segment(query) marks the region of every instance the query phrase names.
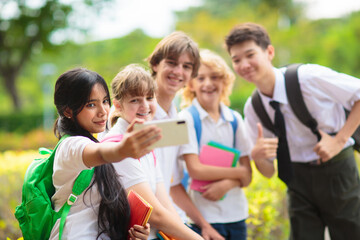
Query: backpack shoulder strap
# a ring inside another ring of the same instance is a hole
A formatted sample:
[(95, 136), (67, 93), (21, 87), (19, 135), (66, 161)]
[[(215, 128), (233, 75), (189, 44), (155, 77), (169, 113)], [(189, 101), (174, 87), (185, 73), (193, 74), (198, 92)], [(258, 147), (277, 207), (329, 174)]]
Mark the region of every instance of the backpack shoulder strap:
[(202, 127), (200, 117), (200, 115), (198, 111), (194, 105), (192, 105), (186, 109), (191, 113), (194, 122), (194, 126), (196, 134), (198, 145), (200, 148), (200, 143), (202, 131)]
[(233, 132), (233, 147), (236, 148), (236, 133), (238, 126), (238, 122), (235, 115), (235, 111), (231, 109), (230, 109), (233, 116), (233, 121), (230, 122), (232, 126)]
[[(200, 148), (200, 143), (202, 131), (202, 127), (200, 117), (200, 115), (198, 111), (194, 105), (192, 105), (186, 109), (191, 113), (194, 122), (194, 126), (196, 134), (198, 145)], [(230, 122), (232, 126), (233, 130), (234, 139), (233, 144), (235, 148), (235, 135), (237, 130), (238, 124), (237, 120), (235, 116), (234, 112), (235, 111), (230, 109), (233, 116), (233, 121)]]
[(86, 190), (85, 189), (90, 185), (94, 172), (94, 168), (88, 170), (84, 170), (80, 173), (76, 179), (72, 189), (72, 193), (69, 196), (67, 201), (59, 212), (61, 212), (61, 217), (59, 229), (59, 240), (61, 240), (66, 219), (71, 207), (76, 201), (79, 195)]
[(252, 97), (251, 102), (253, 107), (263, 126), (273, 133), (275, 134), (275, 131), (273, 123), (272, 123), (270, 118), (266, 111), (262, 101), (259, 93), (257, 89), (256, 88), (252, 94)]
[(297, 73), (298, 67), (302, 64), (292, 64), (287, 67), (285, 74), (285, 83), (287, 96), (290, 105), (296, 117), (316, 135), (319, 141), (322, 138), (317, 128), (317, 121), (312, 117), (307, 108), (303, 98), (299, 82), (298, 75), (298, 71)]
[[(90, 169), (81, 171), (75, 181), (72, 189), (72, 193), (69, 195), (68, 200), (64, 204), (58, 213), (61, 214), (60, 224), (59, 229), (59, 239), (61, 239), (63, 232), (63, 231), (65, 224), (66, 218), (69, 212), (71, 207), (76, 201), (79, 195), (83, 193), (88, 186), (90, 185), (94, 172), (94, 168)], [(53, 155), (61, 141), (63, 141), (69, 135), (65, 135), (60, 139), (58, 144), (56, 146), (53, 151)]]

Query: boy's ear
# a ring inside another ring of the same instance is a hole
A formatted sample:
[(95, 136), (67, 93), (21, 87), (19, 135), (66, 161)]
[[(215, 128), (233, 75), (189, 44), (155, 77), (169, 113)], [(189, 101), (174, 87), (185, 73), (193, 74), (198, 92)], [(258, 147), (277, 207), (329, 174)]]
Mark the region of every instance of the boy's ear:
[(155, 64), (157, 65), (152, 65), (151, 68), (153, 72), (157, 73), (158, 71), (158, 65), (160, 64)]
[(65, 117), (69, 119), (71, 119), (73, 115), (72, 112), (72, 110), (71, 109), (67, 107), (64, 112)]
[(121, 110), (121, 105), (119, 101), (115, 99), (113, 99), (113, 104), (117, 110)]
[(268, 54), (269, 60), (272, 61), (275, 56), (275, 50), (273, 46), (274, 45), (269, 45), (266, 50)]

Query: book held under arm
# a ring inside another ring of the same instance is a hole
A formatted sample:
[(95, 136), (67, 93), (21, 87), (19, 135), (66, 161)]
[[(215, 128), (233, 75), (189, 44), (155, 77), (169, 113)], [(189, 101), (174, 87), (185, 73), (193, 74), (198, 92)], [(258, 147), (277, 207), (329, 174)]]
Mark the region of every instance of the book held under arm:
[[(240, 151), (236, 149), (226, 146), (216, 142), (211, 141), (207, 145), (203, 145), (200, 152), (199, 156), (199, 160), (202, 164), (214, 166), (219, 167), (235, 167), (240, 155)], [(201, 192), (204, 192), (203, 186), (204, 186), (214, 181), (207, 181), (201, 180), (193, 179), (190, 185), (190, 189)]]
[(138, 225), (145, 227), (150, 217), (153, 207), (145, 200), (138, 194), (134, 191), (130, 190), (128, 194), (128, 200), (130, 207), (130, 219), (129, 228), (134, 226), (135, 224)]

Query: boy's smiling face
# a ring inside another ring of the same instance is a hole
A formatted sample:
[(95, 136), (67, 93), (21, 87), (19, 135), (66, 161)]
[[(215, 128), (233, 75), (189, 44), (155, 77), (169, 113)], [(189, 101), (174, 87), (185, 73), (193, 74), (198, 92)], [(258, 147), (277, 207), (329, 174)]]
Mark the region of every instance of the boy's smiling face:
[(249, 40), (242, 43), (237, 44), (231, 47), (230, 52), (232, 63), (233, 68), (238, 74), (240, 76), (246, 80), (255, 84), (256, 85), (265, 79), (268, 79), (267, 74), (272, 68), (272, 60), (274, 56), (274, 49), (272, 45), (270, 45), (264, 50), (253, 41)]
[(162, 94), (175, 96), (176, 92), (185, 86), (189, 81), (191, 77), (193, 70), (193, 61), (189, 54), (185, 52), (185, 53), (181, 54), (178, 59), (166, 58), (161, 60), (158, 65), (152, 67), (156, 74), (156, 78), (158, 90), (159, 93)]
[(209, 67), (207, 65), (201, 64), (198, 73), (197, 77), (193, 79), (189, 82), (189, 87), (191, 91), (195, 92), (196, 97), (201, 105), (201, 106), (205, 107), (206, 106), (210, 106), (214, 104), (217, 105), (221, 102), (221, 95), (224, 89), (224, 80), (222, 76), (218, 72), (214, 71)]

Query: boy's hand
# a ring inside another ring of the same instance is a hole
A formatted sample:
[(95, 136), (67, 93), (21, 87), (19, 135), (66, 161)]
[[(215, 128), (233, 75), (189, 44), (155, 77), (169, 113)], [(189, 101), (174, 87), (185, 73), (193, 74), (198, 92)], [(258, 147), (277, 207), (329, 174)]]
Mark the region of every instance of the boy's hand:
[(205, 240), (225, 240), (225, 238), (220, 235), (210, 224), (206, 224), (208, 225), (202, 227), (201, 230), (201, 234), (204, 239)]
[(321, 136), (321, 140), (315, 145), (314, 150), (321, 160), (323, 162), (325, 162), (329, 160), (336, 155), (343, 149), (344, 143), (345, 142), (337, 141), (336, 137), (332, 137), (320, 129), (319, 132)]
[(229, 190), (236, 186), (238, 186), (240, 185), (240, 181), (239, 180), (229, 179), (221, 179), (223, 180), (216, 181), (208, 184), (203, 187), (205, 190), (202, 194), (203, 197), (211, 201), (217, 201), (221, 199)]
[(263, 133), (263, 129), (261, 124), (257, 122), (258, 134), (258, 135), (256, 143), (251, 152), (251, 157), (255, 160), (253, 161), (258, 161), (266, 159), (271, 159), (276, 157), (276, 154), (278, 146), (278, 138), (264, 138)]

